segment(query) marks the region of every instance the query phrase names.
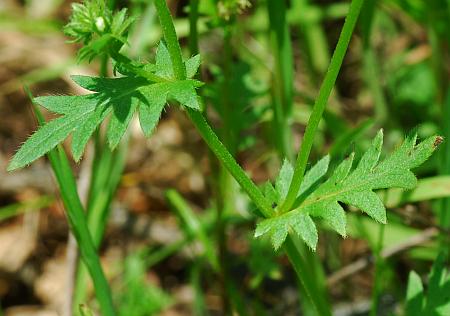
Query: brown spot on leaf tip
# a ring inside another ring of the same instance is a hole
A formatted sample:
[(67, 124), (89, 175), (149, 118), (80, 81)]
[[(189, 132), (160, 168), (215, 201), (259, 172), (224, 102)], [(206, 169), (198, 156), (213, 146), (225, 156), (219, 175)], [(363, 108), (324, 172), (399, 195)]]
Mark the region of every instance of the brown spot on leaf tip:
[(445, 139), (441, 136), (436, 136), (435, 140), (433, 144), (434, 148), (435, 148), (441, 144), (444, 140)]

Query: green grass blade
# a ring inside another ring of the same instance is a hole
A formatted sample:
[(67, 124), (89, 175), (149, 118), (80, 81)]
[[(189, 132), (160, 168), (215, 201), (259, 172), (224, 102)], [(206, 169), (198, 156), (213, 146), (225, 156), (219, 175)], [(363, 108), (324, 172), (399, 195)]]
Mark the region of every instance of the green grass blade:
[[(49, 159), (60, 189), (61, 195), (66, 211), (67, 218), (80, 250), (82, 260), (88, 268), (89, 273), (93, 281), (96, 295), (102, 311), (105, 316), (112, 316), (116, 315), (114, 309), (110, 289), (102, 268), (99, 257), (95, 249), (87, 224), (84, 210), (79, 198), (76, 185), (69, 162), (65, 153), (60, 145), (55, 149), (49, 151), (47, 155)], [(36, 106), (35, 110), (40, 126), (45, 122), (43, 116)]]

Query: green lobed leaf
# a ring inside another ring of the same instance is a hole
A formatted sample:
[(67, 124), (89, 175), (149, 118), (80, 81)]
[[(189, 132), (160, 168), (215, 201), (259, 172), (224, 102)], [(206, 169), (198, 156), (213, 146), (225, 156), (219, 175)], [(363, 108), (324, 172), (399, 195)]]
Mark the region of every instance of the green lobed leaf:
[(79, 126), (79, 122), (95, 110), (95, 106), (90, 102), (86, 102), (86, 103), (78, 107), (78, 111), (74, 111), (67, 115), (56, 118), (43, 126), (28, 139), (14, 156), (8, 166), (8, 172), (22, 167), (42, 156), (54, 148)]
[[(315, 229), (308, 223), (302, 229), (298, 224), (298, 219), (306, 216), (319, 217), (342, 236), (346, 235), (346, 224), (345, 213), (340, 203), (355, 206), (380, 223), (386, 223), (386, 211), (384, 205), (374, 190), (395, 187), (406, 189), (412, 189), (416, 185), (417, 179), (410, 170), (418, 166), (427, 160), (441, 140), (438, 136), (430, 137), (416, 145), (417, 137), (415, 133), (408, 136), (400, 147), (384, 160), (379, 162), (382, 147), (383, 133), (381, 129), (373, 141), (371, 146), (363, 155), (356, 167), (352, 171), (354, 153), (340, 163), (328, 180), (314, 188), (313, 186), (327, 171), (329, 160), (328, 156), (324, 158), (306, 174), (294, 209), (283, 214), (277, 214), (272, 218), (264, 220), (257, 225), (255, 236), (269, 234), (275, 248), (279, 247), (283, 242), (289, 230), (297, 233), (314, 250), (318, 239), (313, 238)], [(292, 178), (292, 167), (285, 162), (281, 170), (275, 186), (281, 197), (285, 197), (286, 185)]]
[[(309, 214), (302, 214), (299, 216), (294, 216), (282, 221), (278, 221), (277, 217), (265, 220), (258, 224), (255, 233), (255, 238), (270, 232), (273, 247), (277, 250), (283, 243), (290, 229), (301, 237), (310, 248), (314, 249), (318, 239), (317, 229)], [(286, 197), (288, 189), (293, 177), (293, 168), (289, 161), (284, 160), (283, 164), (275, 183), (275, 189), (270, 182), (265, 183), (264, 190), (265, 196), (276, 205), (281, 203), (282, 199)], [(309, 170), (306, 173), (302, 184), (299, 191), (299, 195), (306, 192), (326, 174), (330, 160), (329, 156), (325, 156)]]
[[(67, 114), (77, 109), (87, 103), (91, 101), (88, 97), (84, 96), (43, 96), (39, 97), (33, 98), (33, 102), (42, 106), (48, 110), (55, 113), (60, 114)], [(91, 100), (94, 102), (95, 104), (95, 100)]]
[[(73, 132), (71, 149), (73, 156), (76, 161), (80, 159), (87, 143), (92, 134), (109, 114), (110, 120), (107, 131), (108, 142), (111, 149), (115, 148), (123, 136), (135, 112), (139, 111), (140, 124), (145, 135), (150, 136), (158, 122), (164, 107), (169, 99), (175, 100), (184, 106), (199, 110), (201, 107), (196, 90), (202, 83), (194, 79), (174, 80), (170, 59), (166, 46), (161, 42), (158, 48), (155, 65), (150, 65), (146, 68), (167, 79), (167, 81), (154, 83), (142, 77), (136, 76), (129, 76), (117, 78), (108, 78), (81, 76), (73, 76), (72, 78), (77, 84), (94, 93), (78, 96), (44, 96), (35, 98), (34, 102), (41, 105), (51, 111), (62, 115), (42, 127), (26, 141), (13, 158), (8, 166), (8, 170), (18, 169), (32, 162), (45, 154), (66, 138)], [(186, 64), (189, 77), (193, 77), (197, 71), (200, 63), (200, 56), (197, 55), (187, 60)], [(124, 13), (116, 17), (123, 20)]]

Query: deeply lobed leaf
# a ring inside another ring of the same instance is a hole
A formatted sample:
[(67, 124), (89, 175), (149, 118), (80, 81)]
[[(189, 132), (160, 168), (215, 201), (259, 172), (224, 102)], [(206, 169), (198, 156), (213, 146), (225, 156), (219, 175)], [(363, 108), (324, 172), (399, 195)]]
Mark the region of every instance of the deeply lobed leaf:
[[(290, 211), (262, 221), (257, 225), (255, 236), (269, 235), (275, 249), (279, 248), (283, 243), (289, 231), (297, 233), (312, 249), (316, 249), (317, 239), (317, 230), (310, 217), (319, 217), (342, 236), (346, 235), (346, 222), (345, 213), (340, 203), (357, 207), (380, 223), (386, 223), (386, 209), (374, 190), (395, 187), (410, 189), (414, 188), (417, 180), (411, 170), (424, 162), (435, 150), (439, 137), (433, 136), (416, 145), (417, 135), (413, 134), (407, 137), (401, 146), (385, 159), (379, 163), (384, 133), (380, 130), (373, 141), (371, 146), (364, 154), (356, 167), (352, 170), (354, 154), (351, 155), (337, 166), (332, 175), (324, 182), (316, 187), (314, 187), (327, 171), (329, 162), (328, 156), (321, 160), (305, 174), (294, 209)], [(285, 162), (276, 181), (275, 188), (280, 199), (274, 202), (278, 205), (286, 195), (288, 186), (292, 179), (293, 170), (289, 163)], [(272, 193), (272, 198), (277, 195)]]
[(18, 169), (32, 162), (45, 154), (66, 138), (72, 133), (72, 144), (71, 148), (74, 159), (78, 161), (81, 157), (87, 143), (92, 134), (106, 118), (110, 116), (109, 124), (106, 133), (109, 145), (113, 149), (118, 145), (136, 111), (139, 111), (140, 124), (145, 135), (150, 136), (158, 122), (164, 107), (169, 99), (175, 100), (184, 106), (199, 110), (201, 108), (196, 90), (201, 85), (199, 81), (190, 78), (194, 76), (198, 69), (200, 62), (199, 55), (195, 56), (185, 62), (189, 78), (185, 80), (177, 80), (173, 78), (172, 67), (167, 49), (162, 42), (158, 48), (155, 65), (146, 68), (153, 70), (155, 74), (163, 78), (161, 82), (152, 82), (145, 78), (132, 75), (118, 78), (105, 78), (81, 76), (71, 77), (76, 84), (94, 93), (78, 96), (47, 96), (35, 98), (34, 102), (41, 105), (51, 111), (62, 115), (42, 127), (27, 140), (15, 155), (8, 166), (8, 170)]

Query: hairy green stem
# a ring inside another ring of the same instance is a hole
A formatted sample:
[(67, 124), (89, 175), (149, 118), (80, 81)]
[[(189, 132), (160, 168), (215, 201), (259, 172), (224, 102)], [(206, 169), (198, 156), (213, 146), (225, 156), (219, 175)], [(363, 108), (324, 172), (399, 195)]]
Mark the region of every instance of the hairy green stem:
[(313, 143), (315, 134), (330, 95), (335, 83), (346, 52), (364, 0), (353, 0), (351, 5), (335, 50), (332, 57), (328, 70), (321, 87), (310, 117), (306, 129), (295, 166), (294, 174), (288, 192), (286, 199), (279, 210), (285, 212), (290, 210), (296, 200), (298, 191), (303, 180), (306, 167)]
[(273, 209), (268, 201), (264, 196), (259, 189), (248, 176), (231, 155), (208, 124), (201, 113), (195, 110), (189, 108), (185, 108), (191, 120), (207, 144), (220, 161), (246, 192), (261, 212), (264, 217), (271, 217), (274, 213)]
[[(247, 193), (262, 213), (264, 217), (269, 217), (273, 214), (273, 210), (271, 206), (259, 189), (247, 175), (241, 167), (237, 163), (233, 157), (219, 139), (200, 112), (190, 108), (186, 108), (187, 113), (201, 135), (210, 148), (236, 180)], [(164, 37), (167, 43), (167, 47), (173, 64), (174, 71), (178, 79), (182, 80), (186, 78), (186, 71), (185, 66), (182, 60), (181, 49), (176, 34), (172, 19), (165, 0), (154, 0), (162, 26)]]
[(162, 30), (170, 56), (171, 60), (172, 60), (174, 73), (177, 79), (182, 80), (186, 79), (186, 69), (182, 59), (181, 48), (179, 44), (178, 39), (172, 19), (171, 15), (168, 8), (165, 0), (156, 0), (154, 1), (158, 14)]

